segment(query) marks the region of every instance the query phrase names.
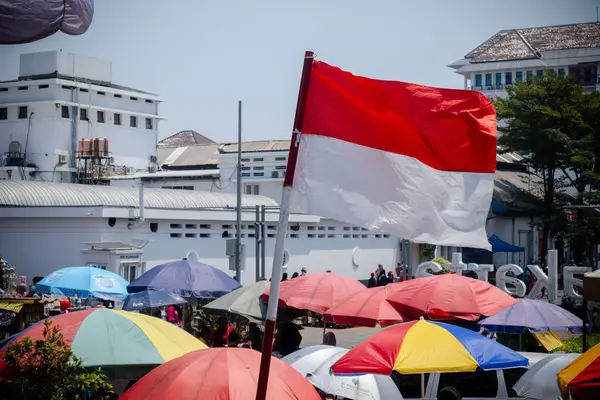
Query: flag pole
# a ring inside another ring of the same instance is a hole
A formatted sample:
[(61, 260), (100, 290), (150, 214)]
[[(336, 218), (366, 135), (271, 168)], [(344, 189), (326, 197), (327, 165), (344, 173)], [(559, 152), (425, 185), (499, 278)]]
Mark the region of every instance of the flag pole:
[(275, 330), (283, 261), (284, 243), (288, 222), (290, 193), (292, 188), (298, 152), (299, 141), (299, 134), (302, 130), (304, 112), (314, 56), (313, 51), (306, 51), (305, 53), (297, 104), (292, 137), (284, 182), (277, 233), (276, 237), (271, 280), (264, 335), (256, 398), (256, 400), (266, 400), (268, 382)]

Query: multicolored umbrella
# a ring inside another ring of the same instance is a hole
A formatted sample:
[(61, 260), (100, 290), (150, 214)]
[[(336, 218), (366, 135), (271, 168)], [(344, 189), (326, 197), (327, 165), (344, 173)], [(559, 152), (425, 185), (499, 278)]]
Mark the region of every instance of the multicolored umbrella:
[[(356, 280), (327, 271), (321, 274), (313, 274), (300, 277), (286, 281), (281, 283), (279, 302), (280, 308), (285, 306), (303, 310), (308, 310), (319, 313), (323, 313), (347, 299), (351, 295), (368, 290), (363, 284)], [(270, 287), (266, 288), (264, 295), (265, 300), (268, 300)]]
[(148, 290), (128, 295), (122, 308), (127, 311), (131, 311), (180, 304), (187, 304), (186, 300), (180, 296), (168, 292), (162, 291)]
[(490, 317), (486, 318), (478, 323), (488, 331), (515, 334), (523, 333), (525, 329), (535, 332), (566, 331), (570, 331), (574, 333), (582, 333), (582, 320), (563, 308), (546, 301), (527, 299), (520, 299), (517, 303), (498, 312)]
[(597, 344), (575, 360), (558, 373), (558, 384), (564, 399), (580, 400), (595, 399), (600, 398), (600, 344)]
[(466, 277), (456, 274), (445, 274), (435, 276), (413, 279), (401, 283), (402, 289), (389, 296), (387, 300), (400, 311), (416, 318), (427, 316), (431, 319), (459, 319), (475, 321), (479, 320), (481, 316), (491, 316), (503, 309), (517, 303), (517, 300), (501, 290), (490, 284), (481, 280)]
[(146, 290), (161, 290), (170, 292), (185, 297), (210, 298), (218, 298), (242, 286), (223, 271), (209, 265), (200, 262), (187, 259), (182, 259), (153, 267), (127, 286), (128, 293), (135, 293)]
[[(127, 379), (138, 379), (157, 366), (192, 351), (207, 348), (203, 343), (183, 330), (163, 320), (137, 313), (100, 308), (67, 313), (49, 319), (54, 326), (59, 326), (64, 337), (65, 343), (70, 346), (76, 356), (82, 359), (84, 367), (101, 368), (110, 378)], [(0, 377), (6, 367), (2, 357), (10, 343), (23, 340), (26, 336), (35, 341), (43, 338), (44, 323), (38, 323), (27, 329), (0, 348)]]
[(63, 296), (86, 298), (91, 295), (91, 296), (106, 300), (123, 300), (127, 294), (127, 288), (128, 282), (118, 275), (112, 272), (97, 268), (88, 266), (74, 266), (60, 269), (50, 274), (35, 285), (35, 292), (39, 294), (51, 294)]
[[(173, 399), (188, 400), (255, 400), (261, 353), (250, 349), (236, 348), (213, 348), (187, 354), (158, 367), (141, 379), (121, 396), (119, 400), (169, 400)], [(298, 372), (281, 360), (272, 357), (270, 368), (266, 400), (316, 400), (320, 398), (314, 387)]]
[(402, 288), (402, 283), (393, 283), (385, 286), (372, 288), (353, 294), (338, 305), (326, 311), (322, 318), (326, 321), (341, 325), (350, 325), (374, 327), (378, 324), (383, 327), (407, 321), (414, 318), (404, 315), (390, 304), (387, 300), (389, 296)]
[(478, 369), (493, 370), (528, 366), (528, 359), (484, 336), (464, 328), (439, 322), (426, 321), (422, 319), (385, 328), (362, 342), (337, 361), (331, 368), (332, 372), (337, 375), (381, 374), (389, 375), (394, 371), (404, 374), (422, 374), (421, 385), (422, 399), (425, 394), (424, 373), (443, 372), (473, 372)]

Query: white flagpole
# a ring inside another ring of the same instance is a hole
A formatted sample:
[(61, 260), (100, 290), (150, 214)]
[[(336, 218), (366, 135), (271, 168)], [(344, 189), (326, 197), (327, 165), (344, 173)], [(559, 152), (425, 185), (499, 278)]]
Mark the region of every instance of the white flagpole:
[(281, 279), (285, 238), (289, 216), (289, 205), (298, 152), (299, 138), (302, 127), (305, 104), (314, 57), (314, 53), (306, 50), (305, 54), (293, 132), (283, 189), (277, 233), (276, 238), (272, 272), (263, 343), (257, 390), (256, 395), (256, 400), (266, 400), (267, 390), (274, 336), (275, 331)]

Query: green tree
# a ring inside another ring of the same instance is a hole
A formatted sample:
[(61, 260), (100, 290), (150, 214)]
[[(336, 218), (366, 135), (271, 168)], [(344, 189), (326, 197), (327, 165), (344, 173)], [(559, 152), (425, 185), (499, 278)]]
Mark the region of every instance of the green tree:
[(564, 186), (574, 186), (578, 192), (585, 192), (588, 171), (593, 163), (593, 155), (588, 152), (590, 139), (583, 120), (581, 110), (583, 102), (581, 88), (568, 77), (548, 73), (543, 79), (534, 78), (506, 88), (509, 97), (497, 99), (495, 104), (499, 121), (499, 143), (505, 152), (515, 152), (523, 156), (523, 161), (543, 182), (543, 198), (540, 211), (543, 236), (542, 253), (547, 254), (548, 239), (559, 221), (565, 217), (557, 200), (563, 194)]
[(77, 358), (66, 344), (60, 329), (49, 321), (44, 321), (43, 339), (34, 341), (27, 337), (23, 340), (9, 345), (3, 358), (6, 364), (5, 374), (3, 376), (6, 380), (0, 389), (0, 398), (8, 400), (16, 399), (23, 400), (43, 399), (50, 400), (78, 400), (93, 399), (102, 400), (116, 398), (111, 385), (106, 381), (106, 377), (99, 371), (86, 371), (82, 365), (81, 360)]

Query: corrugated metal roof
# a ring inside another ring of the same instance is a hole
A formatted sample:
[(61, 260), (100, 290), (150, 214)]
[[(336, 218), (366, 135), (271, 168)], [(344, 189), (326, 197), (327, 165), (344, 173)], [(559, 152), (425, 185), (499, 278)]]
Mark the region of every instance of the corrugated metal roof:
[(533, 59), (539, 58), (541, 53), (549, 51), (600, 47), (600, 22), (585, 23), (566, 25), (504, 30), (499, 32), (465, 56), (471, 63)]
[(164, 147), (176, 147), (189, 146), (201, 144), (211, 144), (215, 142), (209, 138), (195, 131), (191, 130), (185, 130), (177, 133), (159, 141), (158, 146), (159, 148)]
[[(103, 207), (135, 208), (139, 207), (139, 190), (135, 188), (56, 183), (1, 180), (0, 185), (0, 207)], [(148, 187), (145, 191), (145, 207), (151, 209), (195, 209), (236, 207), (236, 193), (218, 193), (198, 191), (157, 189)], [(253, 207), (257, 205), (279, 206), (274, 200), (263, 196), (242, 195), (242, 207)]]
[[(242, 142), (242, 152), (259, 152), (282, 151), (288, 151), (290, 147), (291, 140), (288, 139), (284, 140), (272, 140), (258, 141)], [(220, 150), (220, 152), (225, 153), (234, 153), (238, 151), (238, 147), (237, 143), (232, 143), (230, 144), (225, 144)]]

